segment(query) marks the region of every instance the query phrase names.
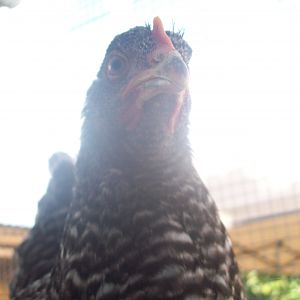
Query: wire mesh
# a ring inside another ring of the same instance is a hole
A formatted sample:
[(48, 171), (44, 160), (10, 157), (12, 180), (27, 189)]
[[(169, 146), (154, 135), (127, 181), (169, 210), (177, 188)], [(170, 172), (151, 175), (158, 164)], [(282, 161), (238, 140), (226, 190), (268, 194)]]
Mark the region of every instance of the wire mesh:
[(300, 182), (296, 182), (280, 190), (276, 189), (269, 181), (267, 177), (258, 179), (249, 178), (239, 170), (229, 174), (225, 177), (221, 178), (213, 178), (209, 180), (207, 184), (218, 205), (222, 219), (226, 224), (231, 237), (241, 270), (245, 271), (256, 270), (268, 273), (274, 273), (292, 275), (300, 275)]

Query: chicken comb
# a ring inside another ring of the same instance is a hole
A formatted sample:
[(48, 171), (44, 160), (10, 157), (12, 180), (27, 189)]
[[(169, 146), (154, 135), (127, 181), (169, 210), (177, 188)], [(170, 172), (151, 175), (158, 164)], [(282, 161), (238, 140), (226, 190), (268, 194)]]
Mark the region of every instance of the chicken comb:
[(168, 48), (175, 49), (171, 40), (164, 30), (163, 24), (160, 18), (158, 16), (153, 19), (153, 27), (152, 34), (155, 41), (161, 46), (167, 46)]

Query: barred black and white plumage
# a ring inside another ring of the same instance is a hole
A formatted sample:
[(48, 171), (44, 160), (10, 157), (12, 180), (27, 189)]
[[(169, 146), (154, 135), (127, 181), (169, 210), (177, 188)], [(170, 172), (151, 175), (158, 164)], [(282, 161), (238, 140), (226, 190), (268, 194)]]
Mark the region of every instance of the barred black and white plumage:
[(95, 81), (88, 92), (86, 104), (83, 112), (84, 120), (82, 131), (81, 146), (76, 166), (77, 178), (75, 195), (67, 219), (61, 244), (61, 254), (51, 274), (44, 277), (35, 294), (30, 299), (93, 300), (116, 300), (184, 299), (188, 300), (207, 299), (246, 300), (230, 240), (220, 219), (215, 204), (193, 166), (188, 136), (188, 117), (191, 103), (188, 86), (188, 65), (192, 50), (179, 33), (165, 32), (159, 18), (154, 18), (153, 27), (136, 27), (116, 37), (109, 46), (101, 68)]
[(109, 47), (98, 77), (89, 91), (84, 114), (85, 119), (82, 132), (82, 142), (77, 164), (78, 180), (76, 199), (73, 203), (63, 239), (61, 260), (53, 274), (54, 286), (50, 289), (53, 299), (135, 299), (246, 299), (243, 290), (231, 244), (213, 201), (193, 166), (188, 138), (188, 115), (190, 108), (190, 98), (188, 90), (188, 63), (192, 50), (179, 34), (169, 32), (165, 34), (160, 20), (155, 18), (153, 31), (148, 27), (137, 27), (116, 37)]

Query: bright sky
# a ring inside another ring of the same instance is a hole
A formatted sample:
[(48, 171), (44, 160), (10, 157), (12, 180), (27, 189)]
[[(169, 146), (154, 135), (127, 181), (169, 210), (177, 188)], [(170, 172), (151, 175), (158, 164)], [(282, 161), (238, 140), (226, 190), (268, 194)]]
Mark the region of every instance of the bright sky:
[[(57, 151), (66, 151), (75, 157), (79, 147), (80, 125), (80, 112), (84, 102), (86, 92), (100, 65), (107, 45), (115, 35), (137, 25), (142, 25), (158, 15), (163, 19), (166, 29), (171, 29), (175, 21), (175, 28), (185, 29), (185, 37), (193, 49), (191, 68), (191, 91), (193, 102), (191, 121), (191, 139), (195, 157), (195, 162), (201, 176), (205, 179), (216, 176), (223, 176), (232, 170), (241, 169), (253, 178), (267, 178), (272, 189), (284, 189), (300, 179), (300, 143), (299, 139), (300, 119), (300, 1), (251, 0), (159, 1), (116, 1), (103, 1), (91, 11), (82, 11), (82, 1), (34, 0), (29, 1), (23, 0), (19, 6), (13, 9), (0, 8), (0, 132), (2, 140), (0, 162), (0, 223), (24, 225), (33, 225), (37, 202), (46, 190), (49, 177), (47, 163), (51, 154)], [(83, 25), (88, 15), (103, 17), (92, 24)]]

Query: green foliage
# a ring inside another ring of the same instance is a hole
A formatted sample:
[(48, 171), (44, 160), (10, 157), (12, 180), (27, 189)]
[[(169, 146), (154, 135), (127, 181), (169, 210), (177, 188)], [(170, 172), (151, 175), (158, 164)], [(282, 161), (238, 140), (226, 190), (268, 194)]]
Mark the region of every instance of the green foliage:
[(255, 271), (253, 271), (244, 274), (244, 281), (248, 296), (248, 300), (300, 300), (300, 277), (290, 277), (286, 276), (272, 275), (262, 274)]

